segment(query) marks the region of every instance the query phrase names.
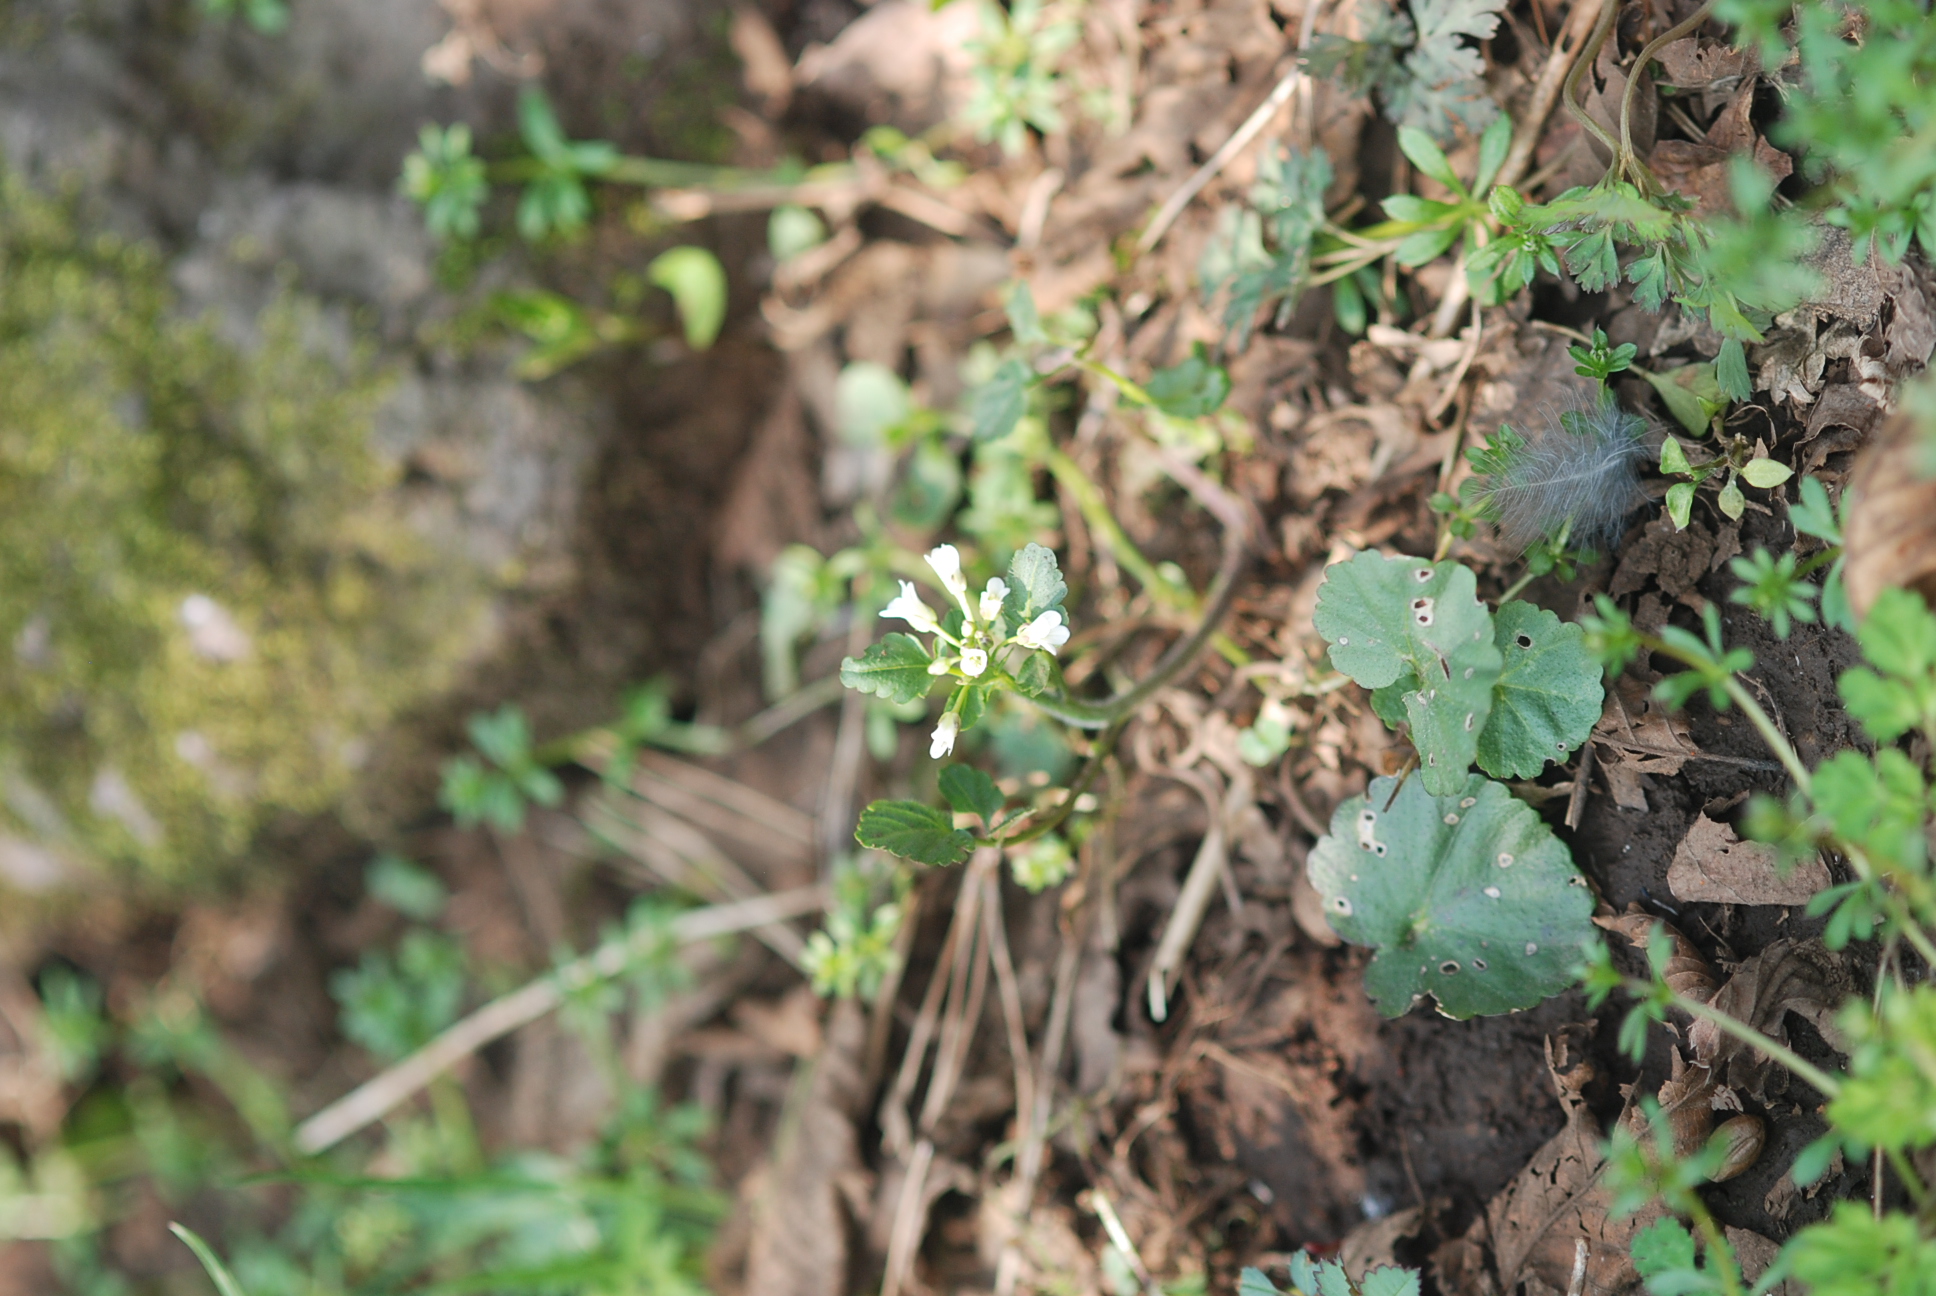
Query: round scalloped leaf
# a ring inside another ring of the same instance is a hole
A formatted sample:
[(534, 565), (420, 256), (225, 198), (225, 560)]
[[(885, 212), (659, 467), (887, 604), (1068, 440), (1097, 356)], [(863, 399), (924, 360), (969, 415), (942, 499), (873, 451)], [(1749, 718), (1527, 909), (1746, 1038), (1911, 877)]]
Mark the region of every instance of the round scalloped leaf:
[(1347, 800), (1333, 815), (1330, 832), (1313, 849), (1306, 869), (1333, 928), (1345, 940), (1378, 950), (1365, 972), (1366, 990), (1384, 1016), (1401, 1016), (1422, 996), (1432, 995), (1445, 1015), (1458, 1019), (1528, 1008), (1569, 986), (1583, 944), (1591, 935), (1592, 894), (1564, 846), (1530, 808), (1510, 795), (1505, 786), (1474, 774), (1459, 795), (1432, 797), (1415, 778), (1396, 790), (1390, 777), (1374, 779), (1367, 796)]
[(1561, 622), (1555, 613), (1515, 599), (1495, 612), (1495, 643), (1503, 657), (1504, 667), (1494, 687), (1491, 713), (1477, 743), (1477, 763), (1488, 773), (1499, 778), (1531, 778), (1539, 775), (1548, 760), (1563, 761), (1587, 739), (1603, 711), (1602, 669), (1585, 647), (1582, 626)]
[[(1378, 691), (1410, 677), (1415, 681), (1401, 697), (1427, 791), (1446, 795), (1462, 788), (1492, 706), (1492, 687), (1500, 672), (1501, 658), (1494, 641), (1492, 616), (1477, 598), (1475, 576), (1461, 564), (1382, 555), (1367, 551), (1329, 569), (1320, 590), (1313, 624), (1330, 643), (1331, 662), (1361, 685)], [(1389, 695), (1379, 713), (1389, 719)]]

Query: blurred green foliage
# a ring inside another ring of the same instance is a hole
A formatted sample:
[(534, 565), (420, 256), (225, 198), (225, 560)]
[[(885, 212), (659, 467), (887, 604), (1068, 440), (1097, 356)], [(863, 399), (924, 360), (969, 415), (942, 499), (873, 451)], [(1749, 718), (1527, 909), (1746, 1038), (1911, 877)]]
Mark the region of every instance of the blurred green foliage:
[(396, 710), (437, 683), (466, 633), (472, 585), (405, 527), (389, 499), (396, 470), (371, 450), (368, 435), (386, 383), (365, 352), (330, 356), (330, 335), (315, 307), (285, 292), (261, 315), (246, 346), (177, 311), (162, 263), (149, 248), (84, 231), (71, 210), (0, 172), (0, 554), (0, 806), (0, 840), (68, 866), (110, 863), (147, 882), (183, 883), (230, 863), (269, 815), (320, 811), (346, 790), (371, 736)]

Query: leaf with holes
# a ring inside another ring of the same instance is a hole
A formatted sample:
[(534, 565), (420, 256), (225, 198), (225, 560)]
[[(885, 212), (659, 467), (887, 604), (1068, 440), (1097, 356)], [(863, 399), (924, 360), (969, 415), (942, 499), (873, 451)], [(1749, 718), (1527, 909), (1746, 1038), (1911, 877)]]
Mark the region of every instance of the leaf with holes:
[(1415, 682), (1402, 698), (1427, 791), (1440, 795), (1462, 788), (1492, 704), (1492, 688), (1503, 662), (1494, 640), (1492, 617), (1477, 597), (1474, 573), (1460, 564), (1382, 555), (1367, 551), (1328, 570), (1315, 613), (1316, 630), (1329, 642), (1332, 663), (1362, 686), (1379, 691), (1410, 675)]
[(1585, 648), (1583, 627), (1561, 622), (1555, 614), (1518, 599), (1502, 605), (1495, 615), (1495, 643), (1504, 658), (1504, 668), (1493, 689), (1493, 706), (1478, 744), (1477, 761), (1481, 768), (1497, 778), (1531, 778), (1539, 775), (1548, 760), (1563, 761), (1588, 738), (1603, 709), (1602, 669)]
[(1334, 930), (1347, 941), (1377, 948), (1365, 974), (1366, 990), (1385, 1016), (1400, 1016), (1425, 994), (1435, 997), (1443, 1014), (1459, 1019), (1529, 1008), (1570, 985), (1583, 943), (1591, 937), (1594, 899), (1566, 849), (1535, 813), (1500, 784), (1473, 774), (1456, 796), (1431, 796), (1418, 780), (1407, 778), (1394, 796), (1395, 779), (1374, 779), (1366, 796), (1345, 801), (1333, 815), (1330, 832), (1313, 848), (1306, 870)]

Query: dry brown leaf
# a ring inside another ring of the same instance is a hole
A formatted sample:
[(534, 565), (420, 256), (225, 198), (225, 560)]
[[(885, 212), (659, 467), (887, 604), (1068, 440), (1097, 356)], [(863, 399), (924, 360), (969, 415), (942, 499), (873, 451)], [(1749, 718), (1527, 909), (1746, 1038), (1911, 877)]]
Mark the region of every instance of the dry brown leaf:
[(1603, 929), (1624, 935), (1635, 948), (1646, 950), (1656, 925), (1663, 929), (1671, 943), (1671, 952), (1662, 976), (1671, 989), (1699, 1002), (1707, 1002), (1714, 996), (1719, 979), (1713, 967), (1686, 936), (1673, 925), (1647, 912), (1636, 903), (1630, 905), (1625, 913), (1617, 915), (1605, 910), (1592, 916), (1593, 923)]
[[(1832, 1047), (1845, 1048), (1834, 1020), (1835, 1012), (1852, 990), (1852, 982), (1843, 961), (1819, 941), (1777, 941), (1741, 965), (1710, 1001), (1711, 1007), (1785, 1044), (1784, 1016), (1791, 1011), (1810, 1023)], [(1686, 1035), (1696, 1061), (1708, 1064), (1718, 1084), (1739, 1089), (1765, 1101), (1764, 1087), (1772, 1068), (1771, 1061), (1704, 1019), (1695, 1019)]]
[(1688, 757), (1696, 753), (1685, 719), (1663, 710), (1642, 682), (1624, 674), (1609, 692), (1603, 716), (1593, 729), (1598, 766), (1620, 808), (1646, 812), (1648, 807), (1641, 780), (1642, 774), (1677, 775)]
[(1845, 579), (1850, 602), (1860, 616), (1866, 613), (1882, 589), (1893, 585), (1912, 589), (1936, 603), (1936, 479), (1928, 475), (1930, 451), (1927, 439), (1907, 415), (1897, 415), (1887, 422), (1855, 463), (1849, 487), (1857, 496), (1845, 506), (1847, 518)]
[(1485, 1214), (1496, 1270), (1504, 1291), (1515, 1291), (1520, 1280), (1538, 1280), (1559, 1293), (1570, 1290), (1578, 1242), (1587, 1242), (1588, 1257), (1580, 1296), (1624, 1296), (1637, 1288), (1639, 1280), (1628, 1255), (1632, 1236), (1659, 1215), (1658, 1206), (1618, 1219), (1611, 1215), (1612, 1196), (1602, 1177), (1604, 1136), (1581, 1093), (1591, 1076), (1592, 1064), (1583, 1063), (1563, 1074), (1555, 1070), (1555, 1081), (1567, 1111), (1567, 1126), (1541, 1147), (1510, 1184), (1490, 1201)]
[(1425, 1225), (1425, 1210), (1418, 1205), (1372, 1220), (1368, 1220), (1353, 1228), (1341, 1241), (1338, 1258), (1348, 1274), (1360, 1275), (1371, 1269), (1398, 1264), (1397, 1248), (1399, 1243), (1417, 1237)]
[(1752, 905), (1802, 905), (1831, 883), (1828, 870), (1818, 856), (1802, 862), (1783, 875), (1774, 849), (1759, 843), (1741, 841), (1731, 826), (1716, 822), (1701, 813), (1678, 846), (1666, 877), (1671, 892), (1680, 900)]

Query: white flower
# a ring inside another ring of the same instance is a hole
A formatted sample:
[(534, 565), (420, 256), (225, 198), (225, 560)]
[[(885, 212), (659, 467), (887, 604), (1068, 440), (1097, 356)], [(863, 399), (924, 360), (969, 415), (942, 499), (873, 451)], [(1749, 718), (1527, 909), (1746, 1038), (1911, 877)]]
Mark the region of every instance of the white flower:
[(989, 581), (979, 600), (980, 619), (985, 623), (993, 623), (999, 614), (1009, 589), (1004, 580), (998, 576)]
[(962, 573), (958, 550), (953, 545), (943, 544), (928, 552), (925, 559), (940, 578), (945, 588), (958, 600), (966, 617), (972, 621), (975, 614), (968, 598), (966, 579)]
[(988, 653), (980, 648), (965, 648), (962, 653), (960, 662), (963, 673), (971, 678), (977, 677), (984, 673), (988, 665)]
[(950, 711), (943, 715), (933, 732), (930, 747), (930, 759), (938, 759), (952, 752), (960, 726), (960, 721), (957, 713)]
[(912, 582), (901, 580), (900, 585), (901, 593), (882, 610), (880, 616), (885, 619), (899, 618), (905, 620), (916, 630), (923, 633), (934, 633), (938, 631), (939, 625), (934, 613), (919, 597)]
[(953, 659), (945, 655), (936, 655), (927, 669), (927, 673), (933, 676), (943, 676), (949, 672), (953, 664)]
[(1014, 641), (1028, 649), (1043, 649), (1053, 654), (1071, 638), (1068, 628), (1062, 624), (1061, 612), (1052, 609), (1042, 613), (1015, 633)]

